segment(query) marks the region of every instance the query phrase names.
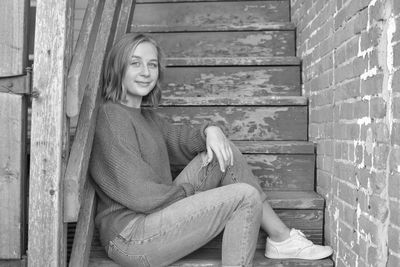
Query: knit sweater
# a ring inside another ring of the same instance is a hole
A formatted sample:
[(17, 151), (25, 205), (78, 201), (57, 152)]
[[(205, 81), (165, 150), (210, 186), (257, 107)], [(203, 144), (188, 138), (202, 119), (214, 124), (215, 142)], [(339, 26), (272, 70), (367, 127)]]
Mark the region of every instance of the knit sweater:
[(118, 103), (108, 102), (100, 106), (96, 127), (89, 169), (90, 174), (95, 183), (96, 192), (99, 198), (95, 222), (100, 232), (101, 243), (105, 246), (119, 234), (127, 224), (140, 214), (148, 214), (161, 209), (181, 199), (194, 194), (194, 187), (188, 183), (174, 186), (171, 174), (170, 164), (185, 165), (198, 153), (205, 150), (205, 140), (204, 131), (208, 123), (196, 128), (185, 125), (178, 126), (171, 124), (156, 114), (154, 110), (131, 108)]

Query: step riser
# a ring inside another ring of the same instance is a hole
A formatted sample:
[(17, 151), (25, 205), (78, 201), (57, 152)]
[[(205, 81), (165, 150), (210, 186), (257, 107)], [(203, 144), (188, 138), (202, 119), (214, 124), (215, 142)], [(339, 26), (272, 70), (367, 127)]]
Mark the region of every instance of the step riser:
[(212, 2), (178, 3), (159, 3), (137, 4), (134, 11), (132, 27), (145, 26), (166, 26), (170, 27), (186, 25), (213, 25), (218, 24), (233, 25), (254, 24), (258, 25), (263, 23), (272, 22), (286, 22), (290, 21), (289, 5), (289, 1), (247, 1), (243, 2)]
[(236, 106), (235, 107), (215, 106), (206, 107), (202, 106), (184, 107), (161, 107), (158, 114), (162, 114), (171, 122), (177, 124), (202, 124), (206, 119), (229, 127), (224, 131), (231, 140), (299, 140), (303, 141), (307, 140), (307, 106), (272, 107)]
[(263, 66), (250, 67), (252, 66), (230, 67), (191, 67), (166, 67), (163, 83), (162, 92), (163, 96), (183, 96), (192, 97), (215, 96), (229, 97), (233, 95), (237, 97), (272, 96), (301, 96), (300, 79), (300, 68), (297, 66), (273, 67)]
[[(288, 227), (292, 228), (301, 229), (304, 234), (312, 241), (317, 244), (322, 244), (323, 240), (323, 235), (322, 231), (323, 223), (323, 211), (319, 210), (276, 210), (277, 214)], [(222, 233), (215, 238), (204, 246), (206, 248), (211, 248), (218, 249), (222, 247)], [(267, 234), (261, 229), (257, 241), (257, 249), (265, 249)]]
[(244, 32), (207, 32), (175, 33), (144, 33), (153, 37), (163, 49), (164, 53), (169, 57), (224, 57), (239, 56), (243, 57), (272, 56), (295, 56), (295, 31), (278, 31)]
[[(270, 191), (285, 190), (299, 190), (297, 191), (307, 190), (311, 191), (314, 190), (314, 164), (315, 160), (314, 155), (289, 155), (245, 154), (244, 155), (253, 173), (259, 180), (260, 185), (266, 192)], [(184, 167), (181, 167), (172, 172), (174, 177), (176, 177)]]

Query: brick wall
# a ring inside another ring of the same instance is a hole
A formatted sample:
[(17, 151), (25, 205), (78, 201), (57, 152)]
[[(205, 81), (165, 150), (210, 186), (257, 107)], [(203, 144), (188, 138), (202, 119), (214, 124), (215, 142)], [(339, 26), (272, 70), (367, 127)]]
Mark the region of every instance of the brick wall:
[(292, 18), (297, 27), (297, 55), (303, 59), (303, 94), (309, 97), (310, 102), (309, 117), (309, 139), (317, 144), (317, 191), (326, 198), (325, 241), (335, 249), (334, 259), (337, 266), (385, 266), (396, 267), (400, 266), (400, 0), (291, 0)]

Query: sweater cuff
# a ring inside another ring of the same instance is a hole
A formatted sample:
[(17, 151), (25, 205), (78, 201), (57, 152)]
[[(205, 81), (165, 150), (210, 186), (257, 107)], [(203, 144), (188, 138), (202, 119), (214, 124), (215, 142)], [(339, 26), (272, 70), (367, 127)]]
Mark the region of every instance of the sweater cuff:
[(184, 190), (187, 197), (193, 195), (194, 195), (195, 191), (193, 185), (189, 183), (182, 183), (181, 185)]
[(215, 126), (219, 128), (223, 131), (224, 134), (226, 134), (226, 129), (225, 129), (218, 124), (210, 121), (208, 121), (206, 122), (201, 125), (200, 132), (201, 136), (204, 141), (206, 141), (206, 136), (205, 132), (206, 128), (211, 126)]

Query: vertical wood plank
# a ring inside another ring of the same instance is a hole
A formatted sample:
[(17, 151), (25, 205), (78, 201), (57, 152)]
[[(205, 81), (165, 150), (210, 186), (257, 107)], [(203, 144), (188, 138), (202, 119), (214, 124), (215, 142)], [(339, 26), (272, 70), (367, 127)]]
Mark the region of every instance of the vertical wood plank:
[(65, 240), (65, 228), (63, 222), (63, 185), (62, 181), (63, 163), (63, 136), (65, 124), (64, 97), (66, 67), (68, 64), (69, 52), (70, 16), (70, 0), (37, 0), (36, 25), (33, 88), (39, 92), (39, 97), (32, 101), (31, 155), (29, 199), (28, 266), (65, 266), (64, 250)]
[[(25, 144), (26, 122), (26, 101), (24, 96), (5, 93), (0, 93), (0, 238), (0, 259), (20, 259), (24, 251), (24, 217), (25, 213), (24, 196), (24, 183), (26, 179), (26, 159)], [(27, 40), (26, 36), (27, 22), (27, 12), (29, 5), (29, 0), (3, 0), (1, 3), (0, 14), (0, 76), (8, 76), (22, 74), (27, 62)]]

